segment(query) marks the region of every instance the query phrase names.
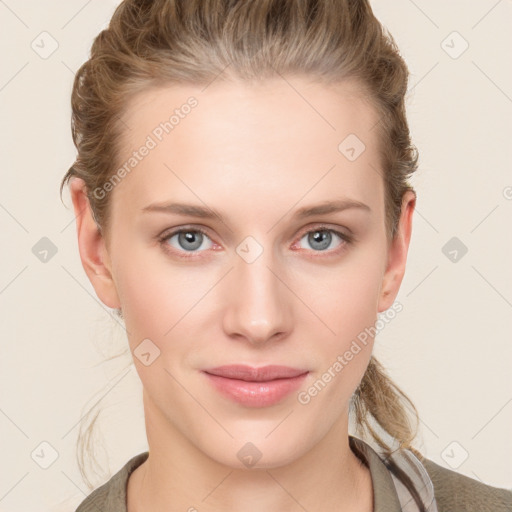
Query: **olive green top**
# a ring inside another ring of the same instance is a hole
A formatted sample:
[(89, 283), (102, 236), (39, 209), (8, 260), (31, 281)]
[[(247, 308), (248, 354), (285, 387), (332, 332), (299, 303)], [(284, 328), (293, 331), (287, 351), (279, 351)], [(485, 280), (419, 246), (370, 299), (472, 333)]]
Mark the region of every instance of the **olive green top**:
[[(394, 459), (410, 478), (421, 496), (425, 510), (429, 512), (512, 512), (512, 491), (487, 485), (441, 466), (425, 458), (422, 463), (408, 450), (402, 450)], [(373, 512), (415, 512), (420, 510), (416, 502), (397, 477), (390, 470), (384, 459), (368, 444), (360, 439), (349, 436), (349, 443), (352, 450), (370, 470), (373, 487)], [(114, 475), (103, 485), (95, 490), (81, 503), (76, 512), (127, 512), (126, 497), (127, 482), (131, 473), (148, 458), (150, 452), (143, 452), (133, 457)]]

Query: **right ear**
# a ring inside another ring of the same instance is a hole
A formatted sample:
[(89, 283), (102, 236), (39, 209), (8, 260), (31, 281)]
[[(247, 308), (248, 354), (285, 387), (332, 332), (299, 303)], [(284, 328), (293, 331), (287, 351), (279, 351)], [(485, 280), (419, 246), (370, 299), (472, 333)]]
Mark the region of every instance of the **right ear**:
[(84, 269), (100, 300), (107, 306), (113, 309), (120, 308), (120, 302), (112, 275), (110, 260), (105, 241), (94, 219), (86, 191), (85, 183), (81, 178), (73, 177), (70, 183), (70, 191), (75, 213), (80, 258)]

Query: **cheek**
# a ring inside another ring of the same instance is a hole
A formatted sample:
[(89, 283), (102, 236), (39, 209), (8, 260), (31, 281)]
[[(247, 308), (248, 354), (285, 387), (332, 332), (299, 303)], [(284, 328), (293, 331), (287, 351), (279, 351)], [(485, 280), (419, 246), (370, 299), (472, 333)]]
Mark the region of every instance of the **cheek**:
[(194, 314), (194, 306), (206, 292), (206, 284), (201, 287), (191, 280), (189, 273), (178, 267), (169, 265), (163, 257), (151, 258), (147, 250), (132, 250), (129, 258), (118, 260), (116, 282), (126, 327), (129, 346), (133, 356), (136, 370), (149, 397), (160, 405), (161, 410), (172, 410), (180, 407), (183, 391), (173, 376), (181, 380), (176, 371), (191, 348), (187, 338), (187, 327)]
[(348, 406), (349, 400), (363, 377), (372, 354), (375, 331), (373, 329), (377, 320), (377, 299), (380, 287), (380, 272), (376, 271), (371, 272), (367, 266), (367, 272), (348, 277), (343, 273), (331, 281), (318, 303), (318, 309), (324, 312), (321, 318), (330, 329), (322, 329), (325, 333), (318, 341), (317, 351), (321, 362), (318, 366), (318, 371), (311, 379), (298, 402), (309, 404), (320, 414), (325, 414), (327, 409), (332, 421)]
[(167, 261), (159, 248), (155, 247), (150, 249), (145, 247), (136, 248), (132, 242), (130, 251), (122, 249), (123, 245), (119, 243), (115, 268), (116, 285), (127, 329), (134, 344), (140, 339), (152, 338), (164, 340), (167, 334), (194, 306), (208, 290), (208, 284), (204, 278), (204, 274)]
[(134, 264), (125, 269), (119, 277), (120, 299), (126, 326), (132, 342), (136, 342), (140, 338), (155, 338), (160, 337), (172, 326), (173, 320), (171, 312), (176, 310), (177, 299), (174, 299), (176, 304), (172, 304), (173, 296), (170, 290), (173, 286), (165, 286), (163, 276), (157, 276), (154, 268), (142, 271)]
[(320, 390), (325, 383), (327, 391), (323, 396), (325, 400), (340, 407), (345, 404), (360, 382), (368, 365), (372, 352), (376, 324), (378, 317), (378, 301), (384, 270), (385, 250), (374, 245), (356, 253), (337, 268), (332, 268), (328, 278), (317, 275), (317, 281), (321, 285), (312, 306), (329, 329), (321, 327), (324, 334), (321, 339), (322, 361), (318, 386)]
[[(303, 283), (305, 293), (307, 287), (311, 307), (331, 330), (326, 329), (326, 337), (332, 340), (331, 346), (339, 348), (357, 336), (361, 332), (376, 322), (378, 311), (378, 304), (384, 271), (384, 251), (375, 246), (355, 252), (340, 265), (309, 276)], [(312, 281), (316, 283), (314, 288), (311, 285)], [(313, 288), (317, 293), (310, 293)]]
[[(335, 330), (341, 338), (345, 340), (357, 337), (359, 333), (375, 323), (378, 311), (378, 299), (382, 278), (380, 273), (371, 271), (368, 267), (357, 275), (352, 275), (340, 280), (337, 293), (337, 300), (330, 301), (329, 315)], [(334, 293), (333, 289), (330, 296)]]

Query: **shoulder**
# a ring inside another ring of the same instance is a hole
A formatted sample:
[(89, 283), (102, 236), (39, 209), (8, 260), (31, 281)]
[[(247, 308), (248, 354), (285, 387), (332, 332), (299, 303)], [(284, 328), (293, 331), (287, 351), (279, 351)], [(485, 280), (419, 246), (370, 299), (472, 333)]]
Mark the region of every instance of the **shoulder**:
[(505, 489), (491, 486), (443, 467), (428, 459), (424, 459), (422, 463), (431, 478), (438, 508), (438, 512), (512, 512), (512, 490)]
[(104, 484), (96, 489), (84, 499), (75, 512), (97, 512), (101, 511), (118, 512), (126, 512), (126, 490), (128, 481), (130, 474), (148, 458), (149, 452), (144, 452), (133, 457), (113, 476)]

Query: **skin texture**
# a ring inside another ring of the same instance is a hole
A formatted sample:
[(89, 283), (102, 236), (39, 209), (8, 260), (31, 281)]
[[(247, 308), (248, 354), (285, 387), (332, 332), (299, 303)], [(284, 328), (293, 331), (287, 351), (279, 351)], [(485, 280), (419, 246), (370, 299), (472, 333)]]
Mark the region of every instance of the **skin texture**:
[[(348, 442), (348, 409), (350, 397), (361, 381), (372, 352), (373, 338), (306, 406), (298, 402), (296, 392), (271, 407), (248, 408), (231, 401), (214, 390), (201, 370), (212, 366), (237, 363), (253, 365), (280, 364), (310, 370), (299, 391), (308, 389), (350, 346), (360, 332), (376, 323), (377, 315), (392, 306), (404, 275), (416, 196), (409, 191), (404, 197), (398, 234), (391, 242), (385, 237), (384, 192), (376, 134), (377, 115), (349, 82), (330, 87), (295, 77), (287, 82), (281, 78), (256, 84), (216, 81), (205, 89), (182, 85), (142, 92), (130, 102), (122, 121), (128, 126), (121, 141), (120, 162), (125, 161), (172, 112), (193, 95), (199, 103), (110, 193), (112, 202), (110, 232), (102, 238), (94, 222), (81, 180), (73, 179), (71, 186), (82, 264), (99, 298), (110, 308), (122, 308), (132, 353), (144, 339), (150, 339), (161, 354), (147, 367), (135, 356), (134, 363), (141, 380), (150, 457), (133, 473), (128, 486), (128, 511), (154, 510), (245, 511), (371, 511), (372, 487), (368, 470), (350, 450)], [(170, 201), (206, 206), (222, 214), (223, 220), (141, 211), (146, 205)], [(293, 219), (296, 209), (346, 197), (367, 204), (372, 211), (354, 208), (304, 219)], [(161, 244), (157, 236), (178, 227), (203, 228), (208, 235), (187, 260), (190, 244), (174, 236)], [(349, 161), (337, 148), (346, 135), (355, 133), (367, 148), (355, 161)], [(350, 244), (331, 232), (332, 238), (326, 250), (306, 232), (320, 227), (354, 235)], [(250, 235), (264, 251), (250, 264), (236, 252), (241, 243)], [(249, 441), (263, 454), (255, 465), (248, 469), (236, 454)]]

